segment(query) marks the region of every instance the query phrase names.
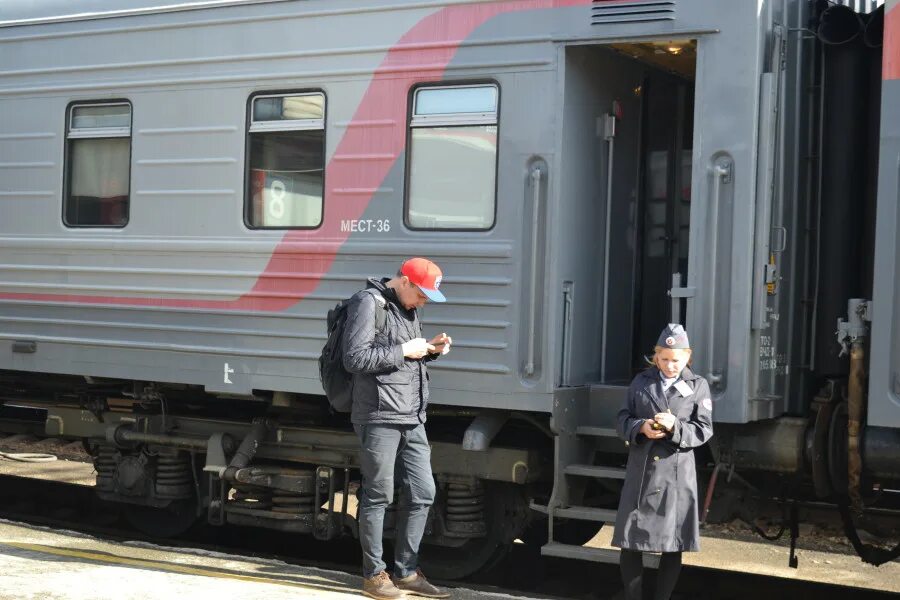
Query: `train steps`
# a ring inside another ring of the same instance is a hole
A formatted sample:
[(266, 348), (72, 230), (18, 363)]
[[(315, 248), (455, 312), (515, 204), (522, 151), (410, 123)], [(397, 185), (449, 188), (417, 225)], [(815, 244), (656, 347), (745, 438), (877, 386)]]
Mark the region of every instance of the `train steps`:
[(611, 445), (621, 445), (614, 427), (616, 416), (628, 387), (597, 384), (561, 396), (553, 415), (553, 428), (557, 433), (555, 444), (555, 467), (554, 490), (546, 506), (531, 502), (531, 509), (548, 516), (548, 543), (541, 547), (541, 554), (547, 556), (617, 564), (620, 552), (614, 548), (599, 548), (568, 544), (553, 538), (554, 519), (565, 519), (613, 525), (617, 510), (582, 505), (586, 481), (591, 479), (622, 480), (625, 476), (625, 469), (617, 466), (593, 464), (596, 451), (609, 449)]
[[(565, 518), (604, 523), (610, 523), (614, 522), (616, 514), (616, 510), (582, 506), (570, 506), (562, 508), (553, 508), (553, 514), (554, 518)], [(532, 502), (529, 508), (543, 514), (548, 514), (549, 510), (547, 506), (537, 504)]]
[[(616, 564), (619, 560), (619, 553), (618, 549), (588, 547), (562, 543), (551, 539), (548, 543), (541, 547), (541, 555), (546, 556)], [(544, 514), (552, 514), (553, 518), (564, 518), (601, 523), (612, 525), (615, 521), (616, 515), (616, 510), (612, 509), (581, 506), (548, 507), (532, 503), (530, 508)], [(625, 469), (619, 468), (579, 464), (572, 464), (565, 467), (563, 471), (566, 476), (619, 479), (624, 479)]]
[(599, 478), (618, 479), (624, 479), (625, 475), (625, 468), (599, 466), (580, 464), (571, 464), (564, 467), (563, 472), (568, 475)]
[[(583, 546), (579, 546), (557, 542), (551, 542), (541, 547), (541, 555), (546, 556), (614, 564), (619, 563), (619, 550), (614, 548), (598, 548)], [(645, 567), (654, 569), (658, 568), (660, 555), (646, 552), (643, 555), (643, 562)]]
[(584, 426), (578, 426), (576, 429), (576, 434), (582, 436), (609, 437), (617, 437), (616, 429), (608, 427)]

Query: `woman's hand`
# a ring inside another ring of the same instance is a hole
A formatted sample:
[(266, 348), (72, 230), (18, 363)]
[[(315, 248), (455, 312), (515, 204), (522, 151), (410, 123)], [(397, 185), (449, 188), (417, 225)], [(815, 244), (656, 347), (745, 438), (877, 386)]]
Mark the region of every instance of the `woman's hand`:
[(658, 423), (664, 428), (666, 432), (671, 432), (673, 429), (675, 424), (676, 418), (671, 412), (667, 412), (663, 413), (658, 413), (654, 416), (654, 420)]
[(668, 434), (664, 431), (658, 431), (653, 429), (652, 424), (656, 422), (652, 419), (648, 419), (643, 422), (639, 431), (649, 439), (663, 439)]

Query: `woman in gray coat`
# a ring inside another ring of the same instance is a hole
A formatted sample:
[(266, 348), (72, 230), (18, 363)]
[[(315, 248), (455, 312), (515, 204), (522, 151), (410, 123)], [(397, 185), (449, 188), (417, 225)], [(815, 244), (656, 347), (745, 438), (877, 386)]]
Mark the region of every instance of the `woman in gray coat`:
[(704, 378), (693, 373), (688, 366), (691, 352), (686, 332), (681, 325), (671, 324), (663, 330), (655, 349), (652, 366), (634, 378), (622, 408), (618, 414), (618, 434), (629, 448), (625, 480), (619, 504), (612, 544), (621, 548), (620, 566), (627, 600), (642, 599), (643, 552), (662, 553), (657, 577), (656, 600), (668, 600), (674, 588), (681, 568), (681, 552), (699, 550), (698, 498), (694, 449), (706, 443), (712, 436), (712, 404), (709, 386)]

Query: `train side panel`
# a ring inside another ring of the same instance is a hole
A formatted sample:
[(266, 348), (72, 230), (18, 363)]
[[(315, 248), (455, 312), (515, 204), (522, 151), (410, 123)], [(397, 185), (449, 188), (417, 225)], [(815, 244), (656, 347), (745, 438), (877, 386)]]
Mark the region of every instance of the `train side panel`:
[[(426, 332), (451, 331), (460, 351), (442, 361), (433, 381), (442, 403), (548, 410), (552, 379), (539, 363), (527, 377), (517, 331), (524, 330), (522, 294), (535, 292), (530, 271), (519, 263), (526, 224), (521, 210), (528, 183), (519, 173), (530, 155), (552, 156), (553, 88), (556, 55), (540, 16), (527, 15), (524, 28), (472, 38), (464, 48), (456, 48), (474, 29), (459, 6), (443, 25), (438, 4), (430, 10), (394, 8), (332, 14), (308, 3), (279, 3), (264, 7), (235, 7), (223, 13), (192, 12), (7, 29), (3, 85), (3, 154), (21, 157), (2, 172), (6, 181), (3, 282), (7, 341), (35, 342), (35, 352), (11, 352), (2, 368), (201, 384), (211, 391), (248, 395), (254, 388), (320, 394), (315, 361), (324, 338), (323, 316), (332, 305), (360, 287), (368, 275), (391, 275), (403, 257), (426, 253), (445, 267), (450, 304), (425, 309)], [(404, 226), (403, 197), (409, 95), (413, 86), (442, 79), (447, 83), (496, 82), (500, 91), (499, 128), (521, 133), (502, 138), (499, 154), (496, 222), (486, 231), (416, 231)], [(322, 91), (326, 98), (326, 193), (323, 225), (314, 230), (249, 230), (243, 220), (248, 103), (253, 94), (272, 91)], [(122, 228), (67, 228), (60, 217), (67, 110), (71, 102), (127, 100), (132, 114), (129, 222)], [(549, 337), (540, 326), (532, 328), (537, 361), (549, 355)], [(153, 42), (162, 30), (167, 43)]]
[(869, 388), (868, 425), (882, 427), (900, 427), (900, 288), (900, 247), (897, 240), (897, 233), (900, 229), (900, 116), (897, 109), (900, 104), (900, 4), (895, 0), (889, 0), (885, 6), (881, 115), (881, 134), (876, 235), (874, 302)]
[[(640, 23), (617, 17), (617, 8), (583, 1), (353, 6), (318, 2), (281, 2), (3, 27), (1, 146), (4, 156), (21, 155), (0, 172), (5, 187), (0, 277), (7, 343), (26, 342), (0, 360), (0, 368), (197, 384), (217, 393), (250, 394), (254, 389), (320, 394), (314, 361), (324, 340), (323, 316), (334, 303), (354, 292), (368, 274), (390, 275), (404, 256), (427, 253), (445, 267), (449, 304), (424, 310), (426, 333), (449, 331), (460, 351), (436, 364), (433, 382), (436, 403), (549, 411), (557, 384), (583, 385), (597, 380), (602, 315), (595, 310), (602, 287), (616, 285), (602, 270), (601, 222), (587, 228), (576, 218), (595, 209), (599, 198), (582, 195), (564, 176), (572, 143), (563, 139), (564, 45), (635, 39), (697, 39), (698, 52), (691, 185), (690, 255), (685, 290), (687, 323), (699, 348), (695, 364), (715, 384), (718, 420), (744, 422), (779, 415), (785, 407), (764, 337), (779, 324), (766, 313), (765, 287), (757, 275), (767, 262), (771, 174), (760, 162), (760, 110), (766, 98), (761, 76), (770, 68), (772, 7), (782, 3), (681, 2), (673, 12)], [(417, 84), (495, 84), (499, 89), (496, 220), (484, 231), (421, 231), (404, 226), (409, 106)], [(249, 102), (254, 94), (279, 91), (325, 94), (325, 212), (321, 228), (301, 230), (250, 230), (244, 222)], [(60, 219), (67, 109), (74, 101), (128, 101), (132, 117), (129, 222), (122, 228), (66, 228)], [(565, 282), (573, 282), (578, 297), (569, 339), (564, 339)], [(605, 344), (618, 349), (618, 329), (611, 327)]]

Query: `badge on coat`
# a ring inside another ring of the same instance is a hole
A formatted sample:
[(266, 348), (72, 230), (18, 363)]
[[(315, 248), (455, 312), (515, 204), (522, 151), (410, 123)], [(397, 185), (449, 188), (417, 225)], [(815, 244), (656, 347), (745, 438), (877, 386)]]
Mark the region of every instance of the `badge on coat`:
[(675, 389), (680, 393), (682, 397), (686, 397), (692, 395), (693, 391), (689, 385), (685, 381), (681, 380), (674, 384)]

